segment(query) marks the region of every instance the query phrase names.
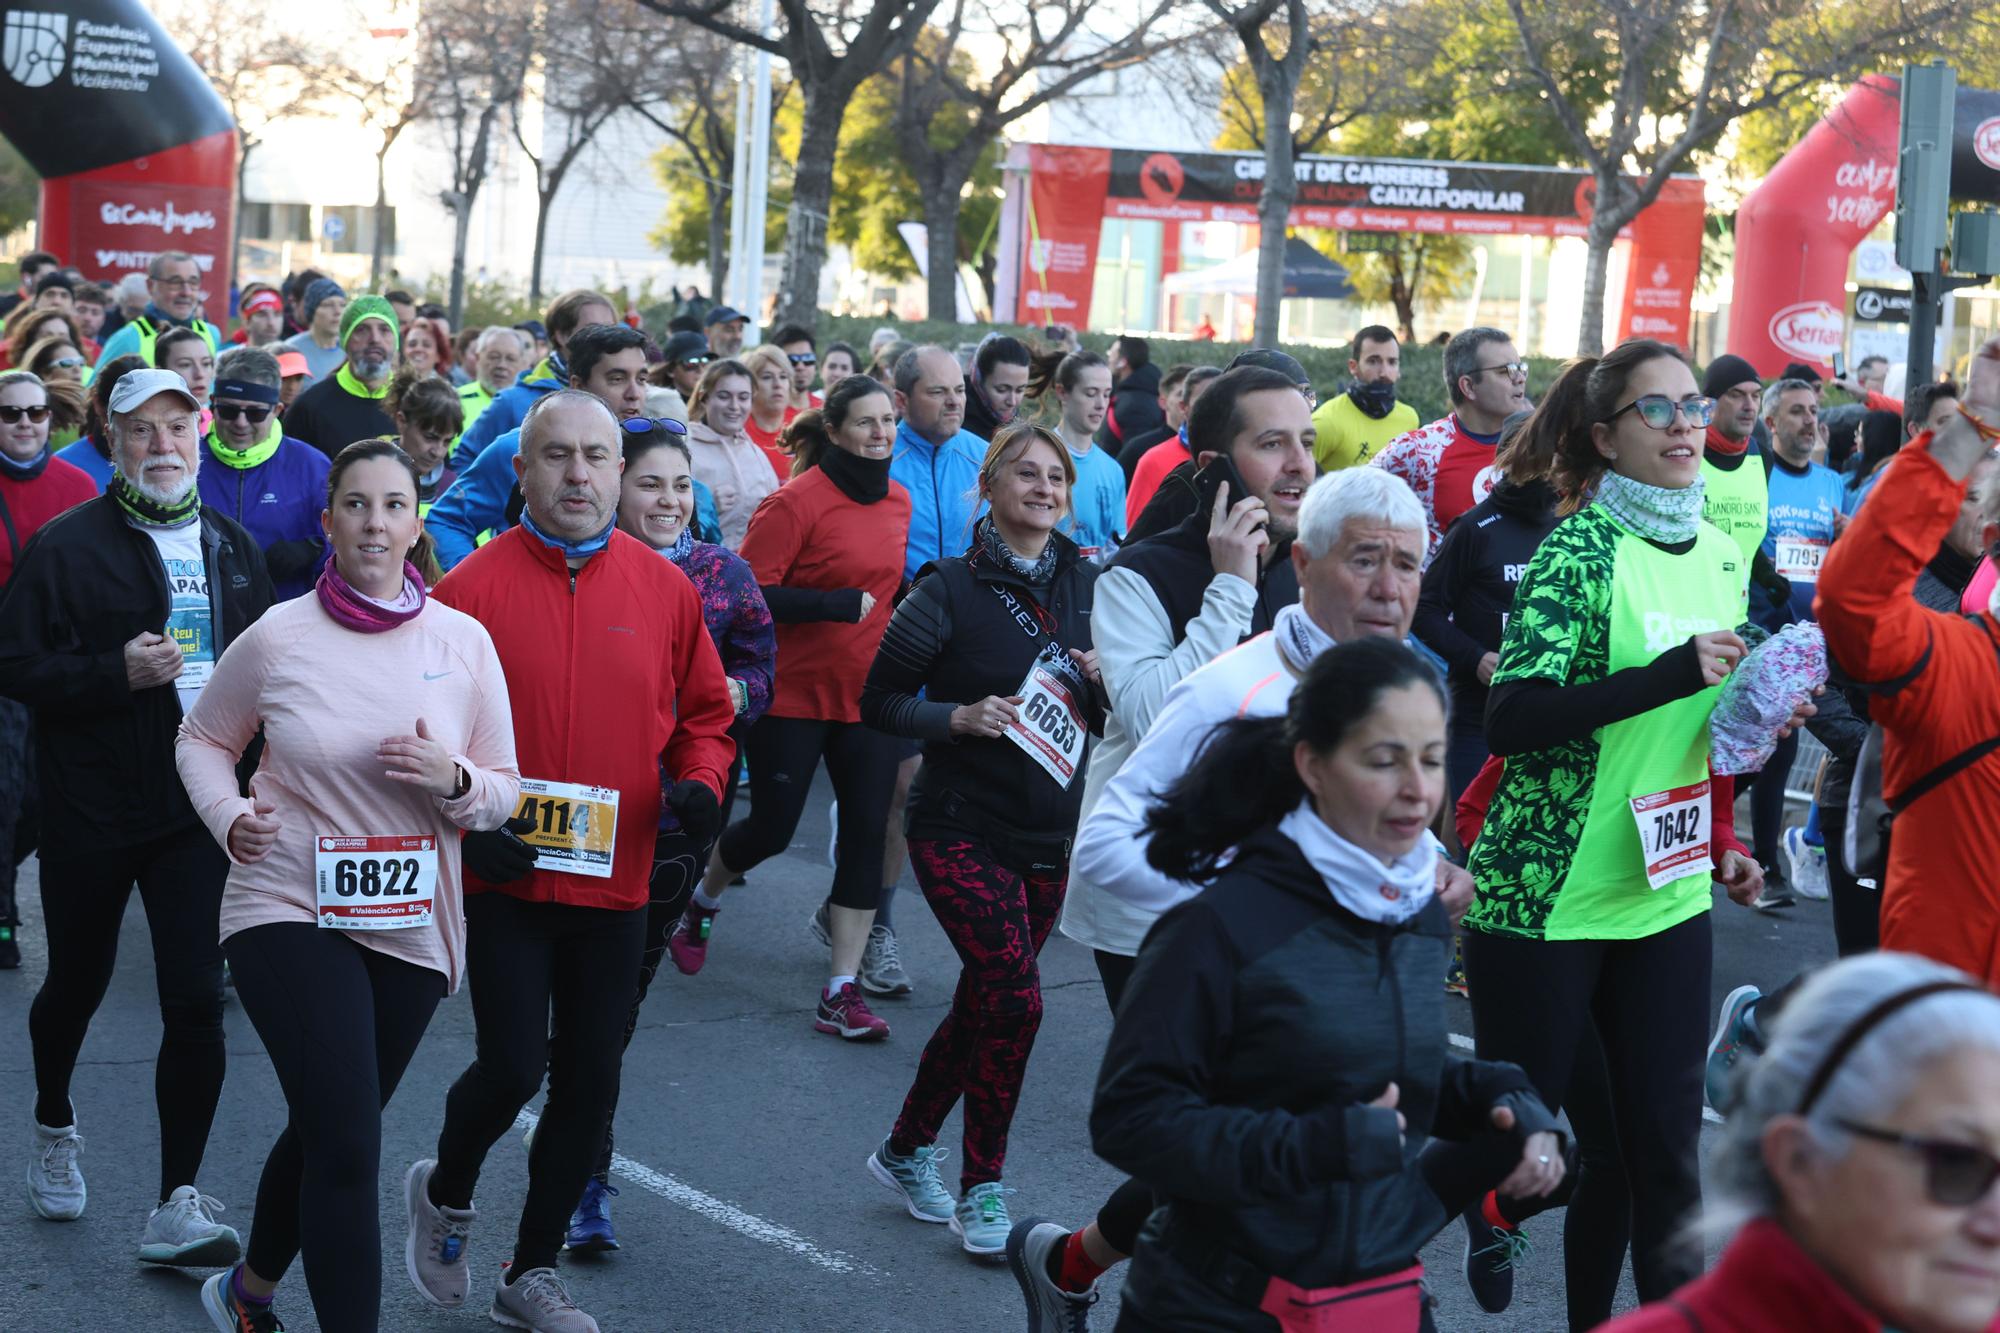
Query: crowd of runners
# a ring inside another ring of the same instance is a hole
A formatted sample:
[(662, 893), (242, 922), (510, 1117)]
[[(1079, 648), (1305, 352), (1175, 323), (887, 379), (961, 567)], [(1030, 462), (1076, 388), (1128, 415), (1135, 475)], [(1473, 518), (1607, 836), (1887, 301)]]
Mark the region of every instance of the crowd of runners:
[[(897, 998), (952, 987), (923, 1051), (900, 1110), (853, 1177), (1005, 1269), (986, 1326), (1082, 1331), (1107, 1283), (1122, 1284), (1118, 1328), (1416, 1332), (1433, 1327), (1429, 1290), (1461, 1280), (1481, 1310), (1504, 1313), (1539, 1214), (1557, 1206), (1569, 1328), (1606, 1325), (1628, 1263), (1643, 1308), (1615, 1328), (1976, 1332), (2000, 1316), (2000, 916), (2000, 592), (2000, 340), (1899, 402), (1865, 363), (1831, 406), (1819, 373), (1629, 340), (1537, 387), (1506, 330), (1465, 329), (1442, 352), (1450, 413), (1426, 424), (1397, 395), (1402, 349), (1386, 327), (1356, 334), (1344, 384), (1320, 386), (1283, 350), (1165, 368), (1131, 335), (1101, 354), (993, 333), (966, 347), (826, 344), (793, 325), (746, 349), (744, 315), (714, 306), (652, 338), (593, 290), (561, 294), (537, 322), (453, 333), (438, 309), (305, 273), (243, 291), (234, 332), (208, 317), (194, 261), (161, 253), (132, 304), (35, 253), (6, 320), (0, 408), (0, 967), (40, 950), (27, 1199), (52, 1224), (84, 1216), (92, 1108), (70, 1090), (137, 885), (160, 996), (158, 1208), (131, 1221), (141, 1262), (208, 1269), (201, 1306), (222, 1333), (267, 1333), (307, 1301), (323, 1330), (378, 1329), (385, 1272), (445, 1311), (487, 1301), (498, 1324), (553, 1333), (598, 1329), (563, 1278), (563, 1252), (617, 1249), (609, 1176), (622, 1063), (644, 1005), (744, 943), (726, 908), (794, 838), (822, 765), (836, 799), (830, 875), (799, 936), (824, 964), (809, 1028), (848, 1043), (889, 1040)], [(1015, 1217), (1006, 1156), (1044, 1005), (1037, 956), (1057, 930), (1092, 952), (1113, 1019), (1088, 1121), (1068, 1129), (1126, 1177), (1092, 1218)], [(239, 1233), (201, 1184), (223, 1081), (225, 987), (234, 986), (289, 1108)], [(1711, 1010), (1714, 913), (1780, 910), (1830, 895), (1841, 962)], [(391, 1101), (440, 1003), (465, 985), (476, 1052), (438, 1107)], [(910, 976), (892, 910), (905, 864), (961, 965), (957, 978)], [(479, 1206), (488, 1154), (540, 1095), (515, 1234)], [(1801, 729), (1828, 751), (1803, 818), (1786, 818)], [(424, 1159), (382, 1162), (384, 1115), (437, 1128)], [(41, 937), (22, 939), (12, 879), (40, 856)], [(1419, 1252), (1448, 1229), (1464, 1236), (1460, 1272), (1424, 1272)], [(1724, 1126), (1705, 1203), (1699, 1145), (1706, 1111)], [(406, 1227), (384, 1243), (378, 1201), (400, 1181)], [(1447, 1007), (1469, 1003), (1473, 1053), (1447, 1041)], [(1732, 1242), (1705, 1275), (1697, 1224)], [(955, 1183), (940, 1136), (961, 1113)]]

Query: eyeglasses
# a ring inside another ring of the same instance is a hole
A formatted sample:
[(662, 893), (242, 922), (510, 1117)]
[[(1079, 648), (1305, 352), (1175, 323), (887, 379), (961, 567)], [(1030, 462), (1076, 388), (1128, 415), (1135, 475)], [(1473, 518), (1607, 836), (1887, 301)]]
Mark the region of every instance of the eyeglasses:
[(789, 361), (795, 366), (813, 366), (817, 364), (817, 356), (811, 352), (802, 354), (787, 354)]
[(1866, 1139), (1899, 1147), (1922, 1157), (1926, 1175), (1926, 1193), (1931, 1203), (1944, 1207), (1968, 1207), (1982, 1200), (2000, 1177), (2000, 1158), (1975, 1145), (1910, 1135), (1842, 1119), (1835, 1122), (1843, 1129)]
[(1628, 411), (1636, 409), (1645, 425), (1656, 430), (1670, 429), (1677, 410), (1692, 428), (1706, 428), (1713, 419), (1716, 403), (1714, 398), (1695, 395), (1676, 401), (1662, 394), (1651, 394), (1640, 397), (1613, 412), (1603, 424), (1609, 424)]
[(1529, 368), (1525, 361), (1517, 360), (1490, 366), (1480, 367), (1470, 373), (1470, 377), (1475, 378), (1486, 373), (1495, 371), (1504, 372), (1510, 377), (1526, 377)]
[(151, 280), (163, 287), (174, 290), (190, 290), (196, 288), (199, 284), (200, 277), (164, 277)]
[(257, 405), (230, 402), (215, 404), (213, 409), (216, 417), (223, 421), (234, 421), (240, 418), (254, 425), (263, 423), (271, 414), (274, 409), (269, 405)]
[(32, 406), (0, 405), (0, 421), (9, 424), (18, 424), (24, 416), (32, 423), (40, 424), (48, 420), (52, 409), (47, 404)]
[(644, 435), (658, 430), (666, 434), (685, 436), (688, 432), (685, 424), (670, 418), (654, 418), (641, 417), (623, 420), (620, 427), (628, 435)]
[(683, 366), (700, 366), (708, 364), (715, 359), (712, 354), (701, 354), (680, 358), (675, 364)]

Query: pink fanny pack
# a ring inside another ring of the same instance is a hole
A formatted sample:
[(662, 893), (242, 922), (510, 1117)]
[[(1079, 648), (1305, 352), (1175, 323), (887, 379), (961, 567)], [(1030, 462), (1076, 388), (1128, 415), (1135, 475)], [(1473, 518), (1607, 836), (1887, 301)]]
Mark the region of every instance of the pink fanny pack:
[(1270, 1278), (1259, 1308), (1278, 1322), (1284, 1333), (1415, 1333), (1421, 1327), (1424, 1267), (1419, 1263), (1400, 1271), (1345, 1286), (1305, 1289), (1278, 1277)]

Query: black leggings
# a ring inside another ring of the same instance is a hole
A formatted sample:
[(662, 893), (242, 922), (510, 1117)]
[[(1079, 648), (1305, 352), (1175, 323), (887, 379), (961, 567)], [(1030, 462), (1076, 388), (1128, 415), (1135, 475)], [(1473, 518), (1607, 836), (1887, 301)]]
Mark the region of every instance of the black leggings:
[(35, 849), (39, 792), (32, 755), (32, 715), (28, 709), (10, 699), (0, 699), (0, 925), (18, 925), (16, 894), (18, 867)]
[(823, 757), (839, 804), (836, 862), (830, 902), (844, 908), (873, 912), (883, 891), (883, 861), (889, 809), (905, 742), (860, 724), (766, 715), (751, 727), (744, 742), (750, 771), (752, 813), (723, 832), (718, 849), (723, 865), (737, 875), (788, 849), (806, 805), (815, 771)]
[[(1108, 1245), (1126, 1255), (1134, 1254), (1140, 1232), (1156, 1205), (1155, 1195), (1150, 1187), (1135, 1179), (1128, 1178), (1116, 1188), (1101, 1207), (1096, 1219), (1100, 1234)], [(1103, 984), (1107, 1002), (1115, 1017), (1120, 1001), (1136, 965), (1136, 957), (1111, 953), (1097, 948), (1092, 952)]]
[(1797, 732), (1779, 741), (1773, 755), (1751, 781), (1750, 798), (1752, 818), (1753, 852), (1759, 863), (1767, 868), (1778, 865), (1780, 839), (1783, 832), (1786, 800), (1785, 789), (1799, 746)]
[(276, 1283), (301, 1251), (318, 1324), (329, 1333), (373, 1333), (379, 1322), (381, 1278), (379, 1185), (381, 1115), (419, 1044), (448, 983), (444, 974), (368, 947), (339, 932), (304, 923), (274, 923), (237, 932), (224, 943), (239, 997), (269, 1054), (288, 1105), (289, 1121), (269, 1153), (260, 1180), (246, 1262), (255, 1276)]
[(433, 1203), (468, 1208), (484, 1158), (548, 1077), (547, 1103), (529, 1154), (529, 1183), (513, 1256), (516, 1273), (556, 1265), (572, 1211), (598, 1157), (616, 1098), (627, 1022), (636, 988), (648, 909), (616, 910), (520, 900), (499, 892), (485, 892), (466, 899), (467, 971), (476, 1031), (476, 1058), (449, 1090), (430, 1193)]
[(1820, 820), (1824, 841), (1834, 929), (1838, 956), (1843, 958), (1876, 950), (1880, 945), (1880, 894), (1878, 890), (1865, 887), (1854, 877), (1845, 860), (1845, 811), (1822, 805)]
[[(1601, 1310), (1570, 1310), (1572, 1328), (1591, 1328), (1607, 1316), (1625, 1239), (1607, 1220), (1617, 1212), (1598, 1191), (1619, 1184), (1617, 1172), (1593, 1168), (1606, 1151), (1615, 1151), (1630, 1191), (1630, 1229), (1635, 1285), (1641, 1302), (1660, 1300), (1700, 1272), (1701, 1254), (1678, 1243), (1675, 1232), (1700, 1206), (1698, 1155), (1712, 962), (1711, 923), (1707, 912), (1643, 940), (1537, 941), (1467, 930), (1464, 950), (1479, 1058), (1520, 1064), (1547, 1106), (1568, 1108), (1585, 1157), (1573, 1187), (1564, 1250), (1573, 1296), (1604, 1301)], [(1425, 1173), (1449, 1211), (1461, 1211), (1510, 1168), (1505, 1144), (1435, 1142), (1425, 1153)], [(1603, 1043), (1610, 1125), (1593, 1127), (1588, 1068), (1578, 1062), (1593, 1023)], [(1559, 1203), (1560, 1198), (1529, 1207), (1503, 1200), (1503, 1210), (1512, 1217)]]
[(114, 975), (121, 921), (136, 881), (149, 925), (163, 1033), (155, 1070), (155, 1089), (161, 1136), (161, 1200), (177, 1187), (195, 1184), (225, 1075), (223, 952), (219, 942), (219, 908), (228, 859), (204, 827), (195, 823), (183, 831), (129, 846), (105, 848), (77, 839), (46, 849), (41, 862), (41, 893), (49, 970), (28, 1014), (37, 1083), (36, 1117), (41, 1124), (58, 1127), (72, 1124), (71, 1079), (88, 1027)]

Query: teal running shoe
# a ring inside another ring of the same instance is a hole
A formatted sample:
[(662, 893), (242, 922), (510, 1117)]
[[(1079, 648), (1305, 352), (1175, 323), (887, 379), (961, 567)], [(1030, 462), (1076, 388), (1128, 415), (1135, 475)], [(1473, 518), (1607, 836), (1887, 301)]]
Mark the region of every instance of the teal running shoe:
[(974, 1186), (967, 1191), (954, 1210), (950, 1222), (951, 1230), (960, 1237), (963, 1248), (969, 1253), (983, 1256), (1004, 1254), (1012, 1225), (1003, 1195), (1007, 1192), (998, 1182), (986, 1182)]
[(909, 1214), (921, 1222), (942, 1224), (950, 1222), (955, 1202), (941, 1181), (938, 1165), (949, 1151), (930, 1146), (917, 1147), (908, 1157), (898, 1157), (892, 1153), (886, 1139), (867, 1160), (867, 1168), (874, 1179), (901, 1197)]

